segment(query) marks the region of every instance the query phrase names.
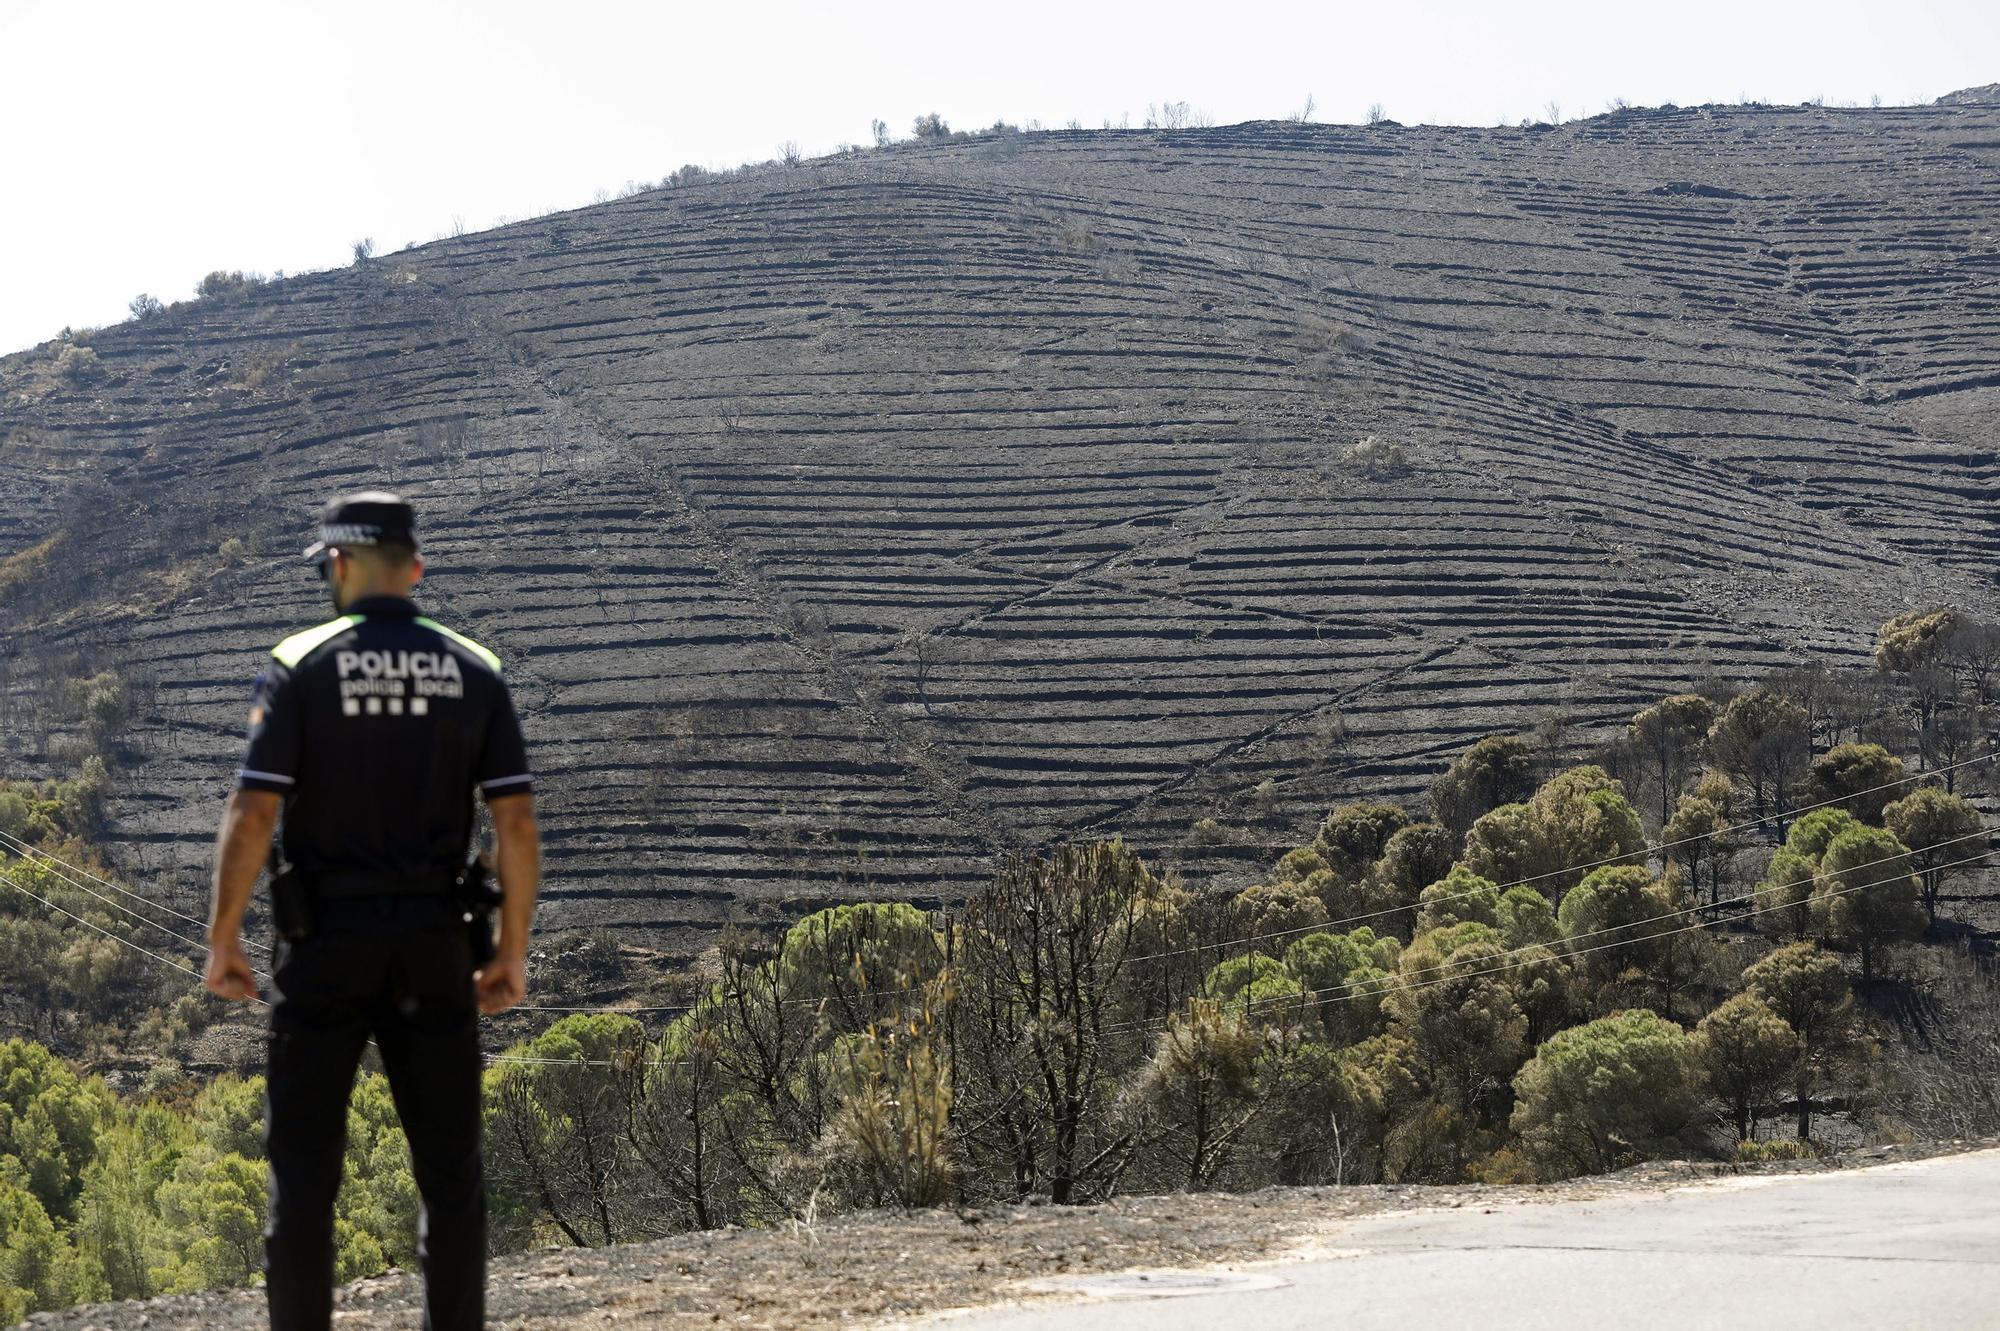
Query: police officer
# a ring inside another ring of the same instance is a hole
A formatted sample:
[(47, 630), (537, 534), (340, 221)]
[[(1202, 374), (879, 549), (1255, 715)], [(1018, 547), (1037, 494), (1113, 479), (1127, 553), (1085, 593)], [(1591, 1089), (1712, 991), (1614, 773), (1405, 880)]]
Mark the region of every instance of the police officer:
[[(241, 919), (282, 808), (285, 872), (273, 879), (274, 912), (281, 938), (273, 980), (265, 1127), (270, 1176), (265, 1265), (273, 1331), (330, 1327), (334, 1262), (333, 1205), (342, 1170), (348, 1097), (365, 1042), (375, 1040), (408, 1141), (422, 1205), (417, 1229), (430, 1331), (459, 1331), (483, 1325), (486, 1244), (477, 1012), (504, 1012), (524, 995), (526, 946), (539, 879), (539, 841), (523, 738), (495, 655), (477, 643), (421, 615), (409, 597), (422, 572), (411, 507), (394, 494), (366, 492), (329, 503), (308, 556), (328, 583), (339, 618), (288, 638), (275, 647), (253, 694), (248, 752), (220, 828), (205, 985), (223, 998), (252, 999), (256, 980), (241, 945)], [(484, 795), (495, 827), (501, 918), (496, 946), (486, 915), (468, 911), (466, 858), (474, 824), (474, 790)]]

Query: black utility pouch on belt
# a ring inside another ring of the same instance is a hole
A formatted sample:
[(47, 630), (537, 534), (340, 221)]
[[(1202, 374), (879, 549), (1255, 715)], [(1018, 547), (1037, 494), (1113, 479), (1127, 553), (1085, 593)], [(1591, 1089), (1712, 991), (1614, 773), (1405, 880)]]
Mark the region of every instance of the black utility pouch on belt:
[(275, 864), (270, 884), (273, 927), (280, 938), (295, 943), (305, 939), (311, 931), (311, 914), (308, 886), (295, 868), (277, 870)]
[(490, 873), (485, 856), (481, 854), (468, 864), (457, 881), (457, 898), (468, 933), (475, 970), (483, 968), (495, 958), (497, 950), (492, 921), (493, 912), (501, 905), (502, 892), (490, 882)]

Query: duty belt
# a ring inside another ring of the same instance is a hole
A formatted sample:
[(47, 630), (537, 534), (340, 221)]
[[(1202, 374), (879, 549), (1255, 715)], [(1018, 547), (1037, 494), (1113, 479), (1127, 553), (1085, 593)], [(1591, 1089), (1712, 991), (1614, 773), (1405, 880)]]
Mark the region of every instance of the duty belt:
[(461, 877), (455, 872), (444, 871), (425, 875), (403, 876), (353, 873), (331, 874), (310, 879), (310, 894), (316, 899), (329, 901), (372, 896), (450, 896), (457, 892)]

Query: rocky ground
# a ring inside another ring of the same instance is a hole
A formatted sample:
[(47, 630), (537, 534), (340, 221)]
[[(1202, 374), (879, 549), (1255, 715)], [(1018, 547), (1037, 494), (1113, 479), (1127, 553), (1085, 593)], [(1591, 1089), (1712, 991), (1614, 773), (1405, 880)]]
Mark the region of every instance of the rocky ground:
[[(1520, 1201), (1553, 1202), (1668, 1188), (1731, 1174), (1821, 1171), (1975, 1149), (1993, 1142), (1951, 1142), (1854, 1150), (1826, 1160), (1748, 1167), (1682, 1162), (1655, 1163), (1610, 1176), (1535, 1186), (1369, 1186), (1275, 1189), (1244, 1195), (1199, 1194), (1126, 1198), (1092, 1207), (1015, 1206), (847, 1216), (779, 1231), (724, 1230), (607, 1249), (545, 1249), (496, 1261), (491, 1279), (490, 1325), (515, 1331), (633, 1325), (672, 1331), (723, 1326), (768, 1329), (887, 1325), (918, 1315), (1020, 1296), (1031, 1282), (1057, 1275), (1249, 1261), (1278, 1256), (1348, 1218), (1401, 1210), (1487, 1206)], [(261, 1292), (241, 1290), (40, 1313), (26, 1325), (45, 1331), (252, 1331), (265, 1325)], [(420, 1326), (419, 1283), (413, 1275), (396, 1273), (347, 1285), (337, 1295), (336, 1326), (403, 1331)]]

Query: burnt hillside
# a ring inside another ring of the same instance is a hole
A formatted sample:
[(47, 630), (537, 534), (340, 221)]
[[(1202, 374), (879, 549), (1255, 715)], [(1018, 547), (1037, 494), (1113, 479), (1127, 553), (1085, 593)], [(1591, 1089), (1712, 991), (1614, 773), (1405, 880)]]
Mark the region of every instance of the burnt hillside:
[(107, 843), (157, 884), (194, 882), (237, 751), (248, 681), (277, 637), (324, 616), (320, 588), (295, 560), (312, 512), (329, 491), (388, 482), (418, 499), (432, 545), (427, 605), (505, 656), (546, 780), (550, 924), (630, 923), (691, 945), (717, 923), (852, 895), (951, 898), (1004, 849), (1119, 829), (1145, 852), (1262, 860), (1261, 845), (1186, 849), (1200, 815), (1287, 845), (1338, 795), (1416, 793), (1468, 739), (1564, 712), (1581, 735), (1682, 684), (1863, 650), (1887, 613), (1934, 601), (1995, 613), (1995, 407), (2000, 405), (2000, 106), (1865, 111), (1758, 107), (1629, 112), (1537, 131), (1303, 125), (991, 136), (898, 148), (658, 191), (189, 304), (91, 337), (92, 365), (47, 346), (0, 362), (5, 776), (57, 771), (62, 735), (33, 720), (52, 679), (116, 665), (136, 687)]

